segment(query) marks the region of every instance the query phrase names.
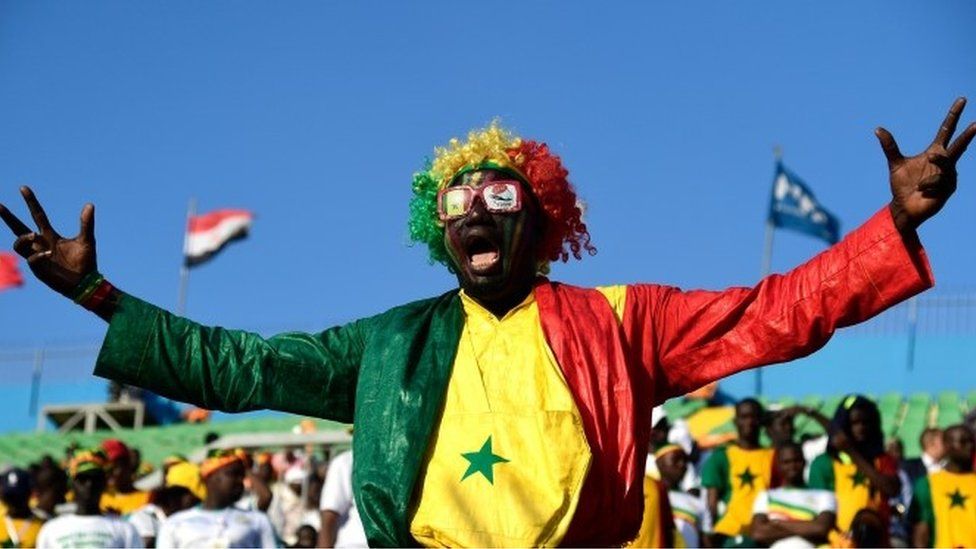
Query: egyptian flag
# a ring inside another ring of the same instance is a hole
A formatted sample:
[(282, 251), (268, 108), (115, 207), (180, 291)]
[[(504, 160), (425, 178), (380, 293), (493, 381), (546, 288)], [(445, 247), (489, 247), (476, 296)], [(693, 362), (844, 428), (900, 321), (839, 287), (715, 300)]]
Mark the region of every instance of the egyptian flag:
[(218, 253), (229, 243), (246, 237), (253, 220), (253, 213), (247, 210), (229, 209), (223, 209), (196, 216), (191, 216), (189, 220), (184, 253), (186, 266), (194, 266), (203, 263)]
[(0, 252), (0, 290), (23, 286), (23, 279), (19, 271), (17, 264), (17, 259), (15, 255), (7, 252)]

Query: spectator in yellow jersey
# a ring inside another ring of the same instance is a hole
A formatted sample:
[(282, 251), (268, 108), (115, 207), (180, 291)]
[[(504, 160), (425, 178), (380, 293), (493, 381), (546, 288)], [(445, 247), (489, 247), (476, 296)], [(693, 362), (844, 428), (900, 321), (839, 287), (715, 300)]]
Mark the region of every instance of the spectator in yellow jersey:
[(31, 491), (31, 485), (29, 473), (22, 469), (14, 468), (8, 470), (0, 475), (0, 498), (6, 509), (0, 522), (0, 547), (35, 547), (37, 536), (44, 521), (31, 510), (28, 503)]
[(956, 425), (944, 430), (944, 444), (946, 461), (944, 469), (930, 473), (916, 482), (910, 515), (914, 523), (913, 542), (916, 547), (976, 547), (976, 474), (973, 467), (976, 445), (973, 432), (966, 426)]
[(837, 499), (837, 529), (841, 532), (849, 531), (856, 512), (866, 508), (874, 509), (883, 522), (885, 534), (884, 546), (889, 543), (887, 536), (890, 525), (890, 510), (889, 499), (900, 494), (901, 483), (898, 476), (897, 464), (885, 451), (879, 411), (874, 402), (860, 395), (850, 395), (841, 402), (834, 416), (828, 449), (826, 453), (816, 458), (810, 467), (810, 487), (834, 491)]
[(752, 520), (753, 503), (757, 495), (771, 486), (773, 449), (760, 446), (760, 429), (764, 415), (764, 408), (756, 399), (748, 398), (742, 400), (736, 405), (734, 422), (737, 432), (737, 439), (729, 444), (714, 450), (702, 467), (702, 487), (707, 489), (707, 506), (714, 523), (711, 542), (713, 546), (731, 547), (753, 543), (746, 537)]

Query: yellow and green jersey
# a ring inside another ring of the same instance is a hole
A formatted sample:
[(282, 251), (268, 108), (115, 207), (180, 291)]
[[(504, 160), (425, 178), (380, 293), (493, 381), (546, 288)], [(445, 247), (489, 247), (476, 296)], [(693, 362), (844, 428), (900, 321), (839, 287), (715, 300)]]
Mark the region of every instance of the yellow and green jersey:
[(757, 495), (769, 488), (771, 480), (774, 450), (769, 448), (746, 450), (733, 444), (715, 449), (704, 464), (701, 477), (703, 487), (716, 489), (726, 506), (725, 512), (716, 522), (714, 528), (715, 532), (731, 537), (747, 535), (751, 520), (754, 501)]
[(500, 320), (461, 291), (465, 321), (448, 386), (443, 413), (433, 439), (415, 513), (411, 522), (411, 534), (421, 545), (453, 547), (474, 546), (557, 546), (564, 536), (575, 511), (583, 481), (590, 466), (591, 454), (575, 402), (541, 330), (538, 306), (532, 294)]
[(976, 472), (954, 473), (947, 471), (938, 471), (921, 478), (916, 483), (909, 516), (912, 523), (924, 522), (929, 525), (931, 535), (929, 547), (976, 547)]
[[(837, 513), (836, 528), (841, 532), (846, 532), (857, 512), (866, 507), (878, 511), (887, 528), (890, 517), (890, 508), (886, 497), (873, 487), (866, 475), (860, 471), (846, 454), (840, 454), (836, 459), (827, 454), (822, 454), (812, 461), (810, 470), (809, 487), (834, 491), (837, 501)], [(881, 473), (887, 475), (897, 475), (897, 466), (889, 456), (883, 454), (874, 459), (874, 467)]]

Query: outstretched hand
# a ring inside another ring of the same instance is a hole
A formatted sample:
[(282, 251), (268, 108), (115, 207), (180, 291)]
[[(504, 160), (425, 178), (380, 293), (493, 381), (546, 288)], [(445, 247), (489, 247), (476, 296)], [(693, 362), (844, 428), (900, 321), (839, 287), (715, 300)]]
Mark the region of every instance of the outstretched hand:
[(2, 204), (0, 204), (0, 216), (16, 237), (13, 247), (16, 252), (26, 259), (31, 270), (38, 279), (54, 290), (69, 297), (85, 275), (97, 269), (94, 227), (94, 207), (91, 203), (84, 206), (81, 213), (79, 234), (73, 238), (65, 238), (56, 232), (50, 223), (44, 210), (29, 187), (23, 186), (20, 190), (38, 230), (33, 231)]
[(893, 137), (886, 129), (879, 127), (875, 133), (888, 160), (892, 198), (890, 207), (896, 225), (902, 233), (913, 232), (919, 225), (939, 211), (956, 189), (957, 181), (956, 164), (976, 134), (976, 123), (971, 124), (950, 144), (950, 140), (955, 132), (958, 121), (967, 99), (961, 97), (954, 102), (930, 146), (919, 155), (906, 158), (901, 153)]

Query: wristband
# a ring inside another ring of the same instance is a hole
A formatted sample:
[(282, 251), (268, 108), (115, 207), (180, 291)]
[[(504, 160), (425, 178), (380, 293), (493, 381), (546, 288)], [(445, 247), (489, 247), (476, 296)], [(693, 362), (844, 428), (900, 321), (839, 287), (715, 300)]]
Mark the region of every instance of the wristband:
[(68, 295), (76, 304), (81, 304), (90, 297), (104, 280), (103, 276), (95, 270), (93, 270), (84, 276), (72, 292)]
[(80, 304), (85, 308), (95, 313), (99, 308), (115, 289), (113, 285), (103, 278), (100, 284), (92, 294), (84, 301)]

